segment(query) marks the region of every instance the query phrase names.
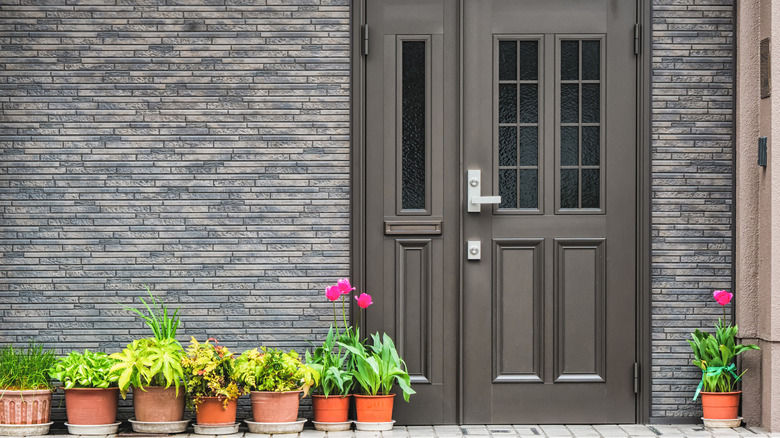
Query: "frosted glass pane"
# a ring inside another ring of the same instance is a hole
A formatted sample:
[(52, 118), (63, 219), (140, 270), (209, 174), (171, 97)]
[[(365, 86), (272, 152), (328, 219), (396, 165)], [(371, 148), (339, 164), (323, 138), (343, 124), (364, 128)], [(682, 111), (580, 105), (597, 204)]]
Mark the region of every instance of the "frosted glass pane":
[(586, 126), (582, 128), (582, 164), (588, 166), (598, 166), (600, 163), (600, 127), (596, 126)]
[(582, 169), (582, 208), (599, 208), (600, 200), (600, 187), (599, 180), (600, 178), (599, 169)]
[(425, 209), (426, 157), (426, 91), (425, 87), (426, 77), (426, 53), (424, 41), (403, 41), (402, 46), (402, 106), (401, 110), (402, 126), (402, 209)]
[(561, 84), (561, 107), (560, 111), (562, 123), (579, 123), (579, 84)]
[(538, 127), (535, 126), (531, 127), (520, 127), (520, 149), (519, 164), (523, 166), (534, 166), (538, 165)]
[(499, 80), (517, 80), (517, 41), (499, 41), (498, 55), (499, 57)]
[(561, 208), (578, 208), (578, 194), (579, 190), (578, 173), (578, 169), (561, 169), (560, 174), (561, 178), (560, 191), (560, 198)]
[(498, 208), (517, 208), (517, 169), (499, 169), (499, 196), (501, 196), (501, 202)]
[(520, 123), (537, 123), (538, 117), (538, 88), (537, 84), (520, 84), (520, 113), (519, 115)]
[(587, 41), (582, 41), (582, 79), (587, 80), (600, 80), (600, 41), (585, 40)]
[(499, 166), (517, 166), (517, 127), (513, 126), (503, 126), (499, 128)]
[(538, 41), (519, 41), (520, 75), (520, 80), (538, 80)]
[(579, 128), (575, 126), (563, 126), (561, 129), (561, 166), (576, 166), (579, 164), (578, 159), (579, 145), (578, 147), (579, 139)]
[(600, 115), (600, 84), (586, 84), (582, 84), (582, 123), (599, 123)]
[(499, 123), (517, 123), (517, 84), (499, 84)]
[(561, 80), (579, 80), (579, 41), (561, 41)]
[(538, 208), (538, 169), (519, 169), (519, 208)]

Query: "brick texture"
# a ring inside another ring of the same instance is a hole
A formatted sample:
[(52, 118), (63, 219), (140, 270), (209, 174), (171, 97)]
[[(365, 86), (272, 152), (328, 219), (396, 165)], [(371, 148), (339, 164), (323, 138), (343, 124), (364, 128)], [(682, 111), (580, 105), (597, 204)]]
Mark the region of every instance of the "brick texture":
[(701, 417), (700, 402), (691, 400), (702, 373), (691, 364), (692, 354), (686, 340), (695, 328), (707, 329), (714, 326), (722, 310), (712, 299), (711, 291), (732, 288), (733, 114), (733, 41), (734, 21), (732, 0), (653, 0), (652, 179), (652, 418)]
[(264, 345), (302, 350), (327, 329), (332, 309), (321, 293), (325, 285), (349, 274), (349, 0), (4, 0), (0, 5), (0, 221), (0, 343), (40, 340), (61, 353), (74, 349), (114, 351), (136, 337), (151, 335), (147, 327), (119, 304), (137, 303), (146, 283), (165, 301), (182, 309), (181, 341), (212, 336), (236, 350)]

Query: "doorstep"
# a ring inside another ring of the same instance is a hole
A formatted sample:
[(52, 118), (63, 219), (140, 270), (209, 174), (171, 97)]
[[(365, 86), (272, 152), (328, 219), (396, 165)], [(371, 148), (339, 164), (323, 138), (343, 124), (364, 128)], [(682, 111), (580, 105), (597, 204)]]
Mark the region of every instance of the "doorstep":
[[(573, 438), (578, 437), (589, 438), (626, 438), (630, 437), (645, 438), (729, 437), (734, 438), (748, 437), (753, 438), (771, 437), (780, 438), (780, 433), (768, 433), (759, 428), (742, 427), (738, 428), (711, 429), (705, 428), (700, 424), (677, 424), (671, 425), (653, 424), (651, 425), (493, 425), (399, 426), (388, 432), (322, 432), (307, 428), (299, 434), (276, 434), (273, 438), (461, 438), (472, 436), (479, 437), (517, 438), (521, 437), (546, 438)], [(273, 435), (256, 434), (245, 432), (243, 428), (240, 433), (224, 436), (225, 438), (269, 438)], [(222, 436), (185, 434), (158, 435), (167, 438), (224, 438)], [(146, 438), (150, 435), (127, 433), (120, 433), (118, 437), (114, 435), (102, 436), (84, 436), (81, 438), (131, 438), (135, 436)], [(56, 435), (60, 438), (72, 437), (63, 430), (52, 430), (50, 435)], [(46, 436), (27, 438), (46, 438)]]

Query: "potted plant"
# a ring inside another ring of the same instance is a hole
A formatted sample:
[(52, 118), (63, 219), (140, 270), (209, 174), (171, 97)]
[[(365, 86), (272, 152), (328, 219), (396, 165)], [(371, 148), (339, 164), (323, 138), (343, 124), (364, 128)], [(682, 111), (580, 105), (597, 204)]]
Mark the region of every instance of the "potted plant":
[[(353, 328), (347, 325), (345, 296), (349, 296), (353, 289), (348, 278), (338, 280), (336, 284), (326, 288), (326, 298), (333, 303), (334, 320), (322, 345), (314, 349), (313, 354), (306, 352), (306, 364), (315, 369), (320, 376), (319, 382), (313, 387), (312, 401), (315, 429), (329, 431), (348, 430), (351, 424), (348, 420), (349, 407), (351, 398), (350, 391), (353, 386), (353, 382), (348, 350), (338, 345), (339, 340), (349, 344), (353, 344), (350, 340), (355, 338)], [(336, 301), (341, 301), (342, 315), (344, 326), (344, 333), (340, 330), (336, 308)]]
[(49, 376), (48, 371), (56, 359), (52, 351), (44, 348), (41, 344), (30, 342), (26, 348), (15, 348), (11, 345), (7, 345), (0, 348), (0, 435), (43, 435), (48, 433), (51, 424), (50, 417), (51, 409), (52, 387)]
[(403, 393), (404, 400), (408, 403), (410, 395), (416, 392), (411, 388), (410, 379), (405, 363), (399, 356), (391, 338), (385, 333), (382, 337), (377, 333), (372, 336), (372, 345), (366, 347), (361, 344), (357, 346), (340, 343), (343, 347), (348, 349), (356, 365), (352, 373), (354, 378), (362, 390), (362, 394), (355, 394), (357, 425), (358, 430), (392, 430), (392, 416), (393, 402), (395, 394), (391, 393), (392, 388), (397, 384)]
[(238, 426), (236, 419), (237, 400), (243, 393), (235, 374), (235, 360), (234, 355), (227, 347), (219, 346), (216, 339), (210, 337), (205, 343), (199, 343), (193, 336), (181, 364), (188, 378), (186, 385), (188, 401), (196, 410), (196, 421), (201, 428), (196, 428), (196, 434), (199, 430), (205, 433), (213, 432), (218, 429), (207, 430), (211, 426), (228, 426), (237, 432)]
[(116, 361), (104, 353), (86, 350), (82, 353), (72, 351), (68, 356), (59, 359), (50, 370), (51, 377), (60, 381), (64, 390), (69, 433), (75, 435), (103, 435), (116, 433), (120, 422), (116, 422), (119, 390), (116, 384), (119, 377), (109, 372)]
[[(724, 309), (724, 316), (715, 327), (715, 336), (697, 329), (692, 335), (694, 340), (687, 340), (692, 347), (695, 358), (692, 362), (701, 369), (703, 373), (702, 380), (695, 391), (694, 400), (701, 394), (704, 420), (707, 426), (737, 427), (742, 422), (738, 417), (738, 413), (741, 391), (735, 391), (735, 385), (746, 371), (736, 374), (736, 356), (747, 350), (760, 349), (755, 345), (736, 345), (738, 327), (726, 323), (725, 305), (731, 301), (733, 294), (720, 290), (713, 293), (714, 298)], [(708, 420), (733, 420), (733, 422), (713, 421)]]
[(289, 423), (297, 421), (297, 416), (301, 394), (305, 397), (319, 376), (315, 370), (300, 361), (299, 355), (294, 351), (286, 353), (281, 350), (262, 347), (261, 352), (256, 349), (246, 351), (239, 357), (236, 367), (236, 372), (239, 379), (245, 386), (244, 390), (250, 392), (251, 397), (254, 423)]
[(153, 332), (154, 337), (136, 340), (131, 343), (121, 352), (110, 355), (118, 361), (110, 370), (119, 376), (117, 384), (124, 399), (129, 388), (133, 387), (133, 401), (135, 417), (131, 422), (136, 432), (153, 432), (150, 428), (160, 432), (183, 432), (188, 422), (183, 421), (185, 402), (184, 390), (180, 391), (180, 387), (185, 378), (185, 374), (181, 364), (184, 354), (183, 347), (175, 338), (179, 324), (178, 309), (171, 314), (162, 302), (157, 302), (147, 286), (153, 308), (141, 298), (143, 304), (148, 312), (148, 317), (136, 308), (125, 307), (141, 316)]

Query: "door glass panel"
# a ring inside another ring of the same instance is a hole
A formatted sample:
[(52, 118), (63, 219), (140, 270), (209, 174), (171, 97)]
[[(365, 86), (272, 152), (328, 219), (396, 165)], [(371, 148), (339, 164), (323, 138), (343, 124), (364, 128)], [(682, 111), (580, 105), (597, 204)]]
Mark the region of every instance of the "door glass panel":
[(559, 50), (560, 79), (558, 84), (560, 92), (558, 152), (560, 176), (560, 209), (601, 209), (601, 183), (602, 143), (600, 126), (604, 91), (601, 81), (601, 40), (590, 40), (561, 40)]
[[(539, 59), (540, 53), (539, 40), (510, 39), (497, 40), (495, 52), (497, 57), (495, 80), (497, 84), (496, 114), (497, 162), (499, 168), (497, 172), (498, 193), (502, 199), (498, 209), (530, 209), (537, 210), (539, 206), (539, 146), (539, 112), (540, 102)], [(579, 90), (574, 90), (573, 99), (579, 99)]]
[(402, 125), (401, 129), (402, 157), (402, 210), (426, 209), (426, 203), (425, 195), (426, 187), (426, 41), (402, 41), (402, 90), (401, 113)]

